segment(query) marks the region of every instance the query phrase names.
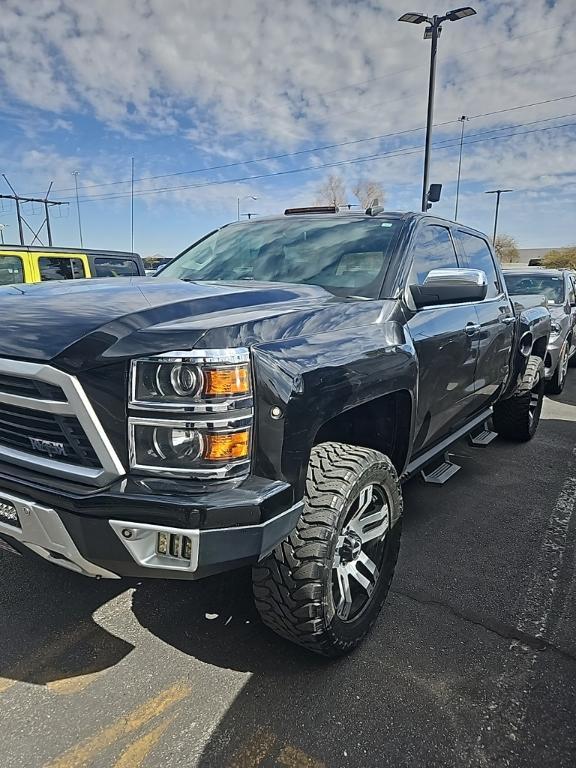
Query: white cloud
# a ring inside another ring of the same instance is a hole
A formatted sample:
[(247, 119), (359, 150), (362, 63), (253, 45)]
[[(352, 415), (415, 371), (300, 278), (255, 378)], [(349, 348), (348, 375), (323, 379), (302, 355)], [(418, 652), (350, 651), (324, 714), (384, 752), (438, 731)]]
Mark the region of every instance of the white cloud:
[[(422, 28), (396, 22), (405, 5), (389, 0), (380, 3), (300, 0), (275, 5), (268, 0), (99, 0), (78, 3), (67, 0), (4, 0), (0, 17), (0, 79), (23, 116), (32, 111), (47, 133), (70, 134), (71, 121), (82, 115), (93, 115), (108, 129), (127, 132), (132, 136), (179, 135), (215, 163), (414, 128), (424, 123), (429, 45), (422, 40)], [(557, 97), (574, 92), (573, 74), (576, 58), (574, 0), (512, 0), (497, 2), (478, 1), (478, 17), (445, 25), (440, 45), (436, 116), (437, 123)], [(549, 131), (508, 140), (471, 144), (466, 148), (463, 169), (467, 183), (504, 183), (528, 190), (560, 186), (575, 172), (575, 132)], [(127, 159), (110, 156), (82, 160), (79, 151), (68, 152), (38, 143), (32, 152), (25, 142), (10, 148), (11, 166), (31, 179), (55, 178), (55, 187), (71, 187), (71, 171), (79, 167), (84, 185), (128, 176), (120, 171)], [(340, 167), (349, 181), (366, 174), (396, 188), (392, 198), (402, 202), (414, 196), (406, 190), (419, 184), (422, 158), (420, 153)], [(278, 187), (272, 179), (177, 191), (172, 198), (192, 206), (217, 206), (235, 197), (235, 190), (263, 190), (272, 200)], [(384, 142), (360, 144), (293, 158), (292, 167), (315, 165), (422, 143), (422, 132)], [(576, 111), (576, 99), (470, 121), (467, 133)], [(287, 203), (306, 202), (323, 172), (281, 179)], [(446, 183), (455, 178), (455, 148), (434, 152), (433, 174)], [(283, 160), (229, 170), (228, 174), (241, 176), (289, 167)], [(161, 158), (139, 162), (139, 176), (162, 172)], [(214, 173), (158, 183), (180, 183), (226, 178)], [(436, 140), (458, 135), (458, 124), (436, 131)], [(433, 0), (428, 11), (445, 12), (444, 2)], [(30, 137), (30, 121), (13, 115)], [(155, 187), (152, 181), (139, 189)]]

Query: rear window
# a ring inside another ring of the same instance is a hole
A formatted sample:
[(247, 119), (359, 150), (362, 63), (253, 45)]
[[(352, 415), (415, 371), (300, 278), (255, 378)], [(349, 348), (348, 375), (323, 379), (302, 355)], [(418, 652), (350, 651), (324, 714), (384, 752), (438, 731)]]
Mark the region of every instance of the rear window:
[(22, 259), (17, 256), (0, 256), (0, 285), (7, 285), (20, 283), (24, 283), (24, 271)]
[(52, 281), (61, 280), (78, 279), (86, 277), (83, 261), (79, 258), (61, 257), (40, 257), (38, 261), (41, 279), (43, 281)]
[(491, 252), (487, 243), (483, 238), (458, 230), (458, 236), (463, 248), (466, 259), (466, 266), (475, 269), (482, 270), (486, 275), (488, 284), (487, 297), (489, 299), (497, 297), (501, 292), (500, 283)]
[(94, 277), (111, 277), (134, 276), (138, 275), (138, 269), (136, 264), (132, 259), (126, 258), (104, 257), (96, 257), (93, 262), (94, 264)]

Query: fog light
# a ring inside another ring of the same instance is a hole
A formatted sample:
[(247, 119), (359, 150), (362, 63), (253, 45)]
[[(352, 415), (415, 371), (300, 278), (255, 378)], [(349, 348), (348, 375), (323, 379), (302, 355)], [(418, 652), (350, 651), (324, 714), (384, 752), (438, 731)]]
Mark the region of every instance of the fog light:
[(157, 550), (158, 554), (164, 555), (168, 555), (168, 534), (163, 532), (159, 532), (157, 538)]
[(14, 505), (10, 502), (6, 500), (0, 500), (0, 522), (4, 522), (19, 527), (20, 524), (17, 511)]

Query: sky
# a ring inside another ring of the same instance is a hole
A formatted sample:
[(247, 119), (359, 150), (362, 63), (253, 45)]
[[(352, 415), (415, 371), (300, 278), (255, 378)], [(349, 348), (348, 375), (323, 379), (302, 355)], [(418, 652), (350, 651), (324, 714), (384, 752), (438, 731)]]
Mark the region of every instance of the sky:
[[(288, 207), (314, 203), (318, 188), (331, 172), (342, 175), (353, 203), (352, 186), (361, 179), (381, 183), (388, 210), (420, 210), (430, 42), (423, 39), (424, 26), (397, 22), (402, 13), (412, 10), (441, 14), (450, 9), (436, 0), (411, 5), (404, 0), (290, 0), (289, 4), (262, 0), (30, 0), (3, 0), (0, 18), (0, 169), (20, 195), (43, 196), (52, 181), (51, 199), (69, 203), (51, 210), (54, 245), (80, 244), (74, 184), (77, 178), (84, 246), (96, 248), (131, 249), (131, 161), (134, 157), (134, 248), (144, 256), (159, 253), (171, 257), (210, 230), (236, 218), (239, 197), (241, 213), (276, 214)], [(433, 207), (438, 215), (453, 219), (462, 114), (466, 116), (458, 220), (491, 234), (495, 199), (485, 191), (501, 187), (515, 190), (502, 198), (499, 230), (516, 237), (521, 247), (556, 247), (576, 243), (576, 21), (574, 0), (475, 0), (476, 16), (444, 24), (439, 46), (430, 182), (443, 183), (442, 201)], [(0, 218), (6, 242), (18, 241), (14, 203), (0, 200)], [(34, 231), (42, 224), (39, 206), (26, 205), (23, 212)], [(0, 193), (11, 193), (0, 177)]]

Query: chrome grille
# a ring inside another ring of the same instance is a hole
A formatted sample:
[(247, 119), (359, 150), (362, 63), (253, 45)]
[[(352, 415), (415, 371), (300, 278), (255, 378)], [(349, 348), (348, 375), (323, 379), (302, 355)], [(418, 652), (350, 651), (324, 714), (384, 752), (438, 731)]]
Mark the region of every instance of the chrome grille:
[(124, 469), (82, 387), (76, 378), (48, 365), (0, 359), (0, 459), (36, 470), (46, 474), (52, 474), (92, 485), (103, 485), (124, 474)]
[(0, 403), (0, 444), (19, 450), (46, 455), (58, 461), (70, 462), (81, 466), (98, 467), (99, 461), (92, 446), (77, 419), (73, 417), (41, 412)]

